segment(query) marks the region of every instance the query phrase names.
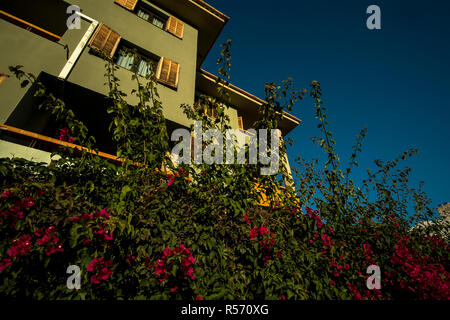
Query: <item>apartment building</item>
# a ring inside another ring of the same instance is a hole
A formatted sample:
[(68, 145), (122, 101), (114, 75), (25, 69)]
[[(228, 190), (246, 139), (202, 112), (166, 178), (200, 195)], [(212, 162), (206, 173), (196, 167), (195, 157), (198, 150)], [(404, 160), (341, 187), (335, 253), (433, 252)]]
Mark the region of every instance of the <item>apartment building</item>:
[[(115, 159), (115, 146), (108, 130), (109, 116), (106, 111), (108, 87), (104, 85), (105, 63), (98, 53), (111, 57), (120, 68), (117, 73), (122, 90), (129, 93), (136, 85), (131, 76), (134, 71), (144, 77), (154, 68), (158, 81), (158, 88), (169, 133), (178, 128), (189, 128), (191, 122), (181, 111), (180, 104), (193, 105), (200, 94), (205, 94), (213, 97), (217, 95), (216, 76), (202, 68), (203, 63), (226, 23), (230, 18), (201, 0), (69, 0), (16, 0), (1, 3), (0, 11), (0, 40), (3, 46), (0, 55), (0, 157), (16, 156), (43, 162), (50, 162), (50, 152), (63, 143), (57, 139), (59, 129), (48, 113), (37, 108), (39, 102), (34, 96), (35, 86), (22, 88), (8, 70), (8, 66), (23, 65), (24, 70), (37, 76), (56, 96), (64, 101), (87, 126), (96, 139), (102, 156)], [(245, 130), (251, 127), (258, 118), (258, 108), (265, 103), (259, 98), (230, 83), (227, 88), (232, 102), (227, 110), (233, 128)], [(285, 112), (278, 128), (285, 136), (299, 124), (301, 120)], [(72, 29), (67, 28), (67, 21), (74, 12), (69, 9), (72, 4), (81, 8), (80, 28)], [(139, 55), (137, 60), (122, 54), (123, 49), (136, 49)], [(128, 104), (136, 104), (138, 99), (130, 94), (127, 98)], [(212, 109), (209, 116), (215, 116)]]

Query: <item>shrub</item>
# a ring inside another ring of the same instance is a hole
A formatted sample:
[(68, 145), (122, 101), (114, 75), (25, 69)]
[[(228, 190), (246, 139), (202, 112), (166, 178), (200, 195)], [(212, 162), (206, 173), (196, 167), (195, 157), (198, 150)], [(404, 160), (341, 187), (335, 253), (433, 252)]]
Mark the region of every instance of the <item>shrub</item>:
[[(114, 73), (116, 66), (107, 60), (107, 77), (110, 93), (111, 130), (118, 145), (118, 155), (124, 159), (123, 165), (116, 166), (85, 151), (80, 154), (64, 149), (57, 151), (61, 158), (48, 165), (20, 159), (0, 159), (0, 262), (0, 294), (5, 297), (26, 297), (36, 299), (354, 299), (449, 299), (449, 252), (445, 226), (437, 220), (431, 229), (410, 229), (414, 223), (433, 217), (424, 192), (408, 187), (409, 169), (395, 169), (399, 161), (415, 153), (413, 149), (391, 162), (376, 161), (379, 170), (368, 175), (361, 188), (355, 186), (349, 176), (359, 153), (365, 130), (359, 136), (347, 169), (342, 170), (322, 104), (320, 84), (314, 80), (308, 93), (313, 99), (323, 138), (313, 139), (326, 151), (327, 159), (322, 169), (318, 169), (318, 160), (309, 163), (299, 157), (295, 190), (288, 186), (280, 192), (281, 183), (273, 176), (258, 177), (258, 166), (232, 165), (198, 165), (174, 167), (167, 156), (167, 136), (153, 74), (144, 86), (134, 74), (138, 87), (139, 105), (130, 107), (125, 101)], [(282, 110), (289, 110), (296, 101), (303, 99), (308, 91), (291, 91), (292, 81), (288, 80), (280, 86), (266, 85), (266, 102), (256, 128), (276, 128)], [(89, 137), (87, 129), (63, 103), (40, 84), (37, 94), (45, 98), (44, 107), (62, 121), (64, 139), (71, 138), (90, 149), (94, 147), (95, 139)], [(204, 120), (208, 126), (223, 131), (230, 127), (225, 112), (227, 99), (226, 91), (219, 91), (217, 120), (212, 121), (198, 113), (198, 107), (183, 106), (184, 112), (193, 119)], [(366, 284), (369, 264), (381, 267), (381, 289), (368, 290)], [(69, 290), (66, 284), (70, 264), (81, 268), (81, 290)], [(220, 82), (226, 84), (230, 59), (228, 42), (219, 61)], [(11, 69), (19, 79), (25, 77), (32, 82), (34, 78), (16, 67)], [(261, 191), (267, 195), (270, 204), (267, 208), (260, 205)]]

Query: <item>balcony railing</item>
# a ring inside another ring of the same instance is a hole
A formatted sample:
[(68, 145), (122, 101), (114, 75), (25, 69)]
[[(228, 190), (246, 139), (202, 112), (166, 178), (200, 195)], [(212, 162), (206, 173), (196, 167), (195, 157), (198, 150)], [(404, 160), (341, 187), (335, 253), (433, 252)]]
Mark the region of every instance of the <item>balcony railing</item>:
[(0, 10), (0, 18), (1, 18), (26, 30), (34, 33), (55, 42), (60, 41), (61, 37), (35, 25), (28, 22), (15, 16), (4, 11)]

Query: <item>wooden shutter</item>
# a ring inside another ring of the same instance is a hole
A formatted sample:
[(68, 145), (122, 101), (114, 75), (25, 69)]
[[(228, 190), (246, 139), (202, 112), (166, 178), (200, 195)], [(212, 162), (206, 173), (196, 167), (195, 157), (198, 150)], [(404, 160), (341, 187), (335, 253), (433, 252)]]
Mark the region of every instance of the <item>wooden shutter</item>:
[(119, 34), (113, 31), (108, 27), (102, 23), (97, 27), (97, 28), (94, 34), (91, 38), (89, 42), (89, 46), (93, 49), (111, 58), (112, 58), (116, 50), (121, 37)]
[(1, 84), (10, 76), (5, 73), (0, 73), (0, 84)]
[(191, 136), (190, 142), (191, 158), (193, 160), (194, 160), (195, 152), (195, 138), (192, 134)]
[(117, 0), (114, 2), (129, 10), (133, 11), (135, 8), (137, 4), (138, 0)]
[(238, 128), (244, 130), (243, 123), (243, 121), (242, 116), (239, 116), (238, 119)]
[(181, 21), (171, 16), (170, 16), (166, 24), (165, 30), (169, 32), (182, 39), (183, 38), (184, 30), (184, 23)]
[(160, 60), (158, 70), (158, 79), (172, 86), (177, 87), (178, 83), (179, 68), (180, 68), (179, 64), (170, 60), (166, 58), (162, 57)]

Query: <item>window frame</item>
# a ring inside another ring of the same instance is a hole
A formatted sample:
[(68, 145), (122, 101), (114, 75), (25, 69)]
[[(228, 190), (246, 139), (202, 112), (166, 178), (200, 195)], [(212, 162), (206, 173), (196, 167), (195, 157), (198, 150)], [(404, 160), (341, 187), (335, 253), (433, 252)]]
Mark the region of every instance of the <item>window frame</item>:
[[(160, 57), (150, 53), (146, 52), (140, 48), (127, 41), (122, 39), (118, 46), (118, 47), (113, 57), (114, 63), (121, 68), (126, 70), (137, 74), (142, 77), (146, 77), (138, 74), (138, 67), (141, 61), (144, 61), (151, 64), (153, 72), (156, 74), (157, 69)], [(132, 66), (129, 70), (125, 67), (118, 64), (117, 60), (121, 54), (124, 49), (131, 51), (136, 50), (136, 54), (138, 55), (138, 59), (134, 60)]]
[[(158, 11), (154, 8), (140, 1), (139, 0), (134, 11), (133, 12), (136, 16), (145, 21), (158, 28), (162, 30), (164, 30), (166, 26), (169, 19), (169, 17)], [(138, 16), (138, 12), (139, 10), (143, 11), (148, 14), (149, 14), (149, 19), (147, 20), (143, 18)], [(154, 17), (155, 18), (163, 23), (162, 27), (159, 26), (153, 23), (153, 22)]]

